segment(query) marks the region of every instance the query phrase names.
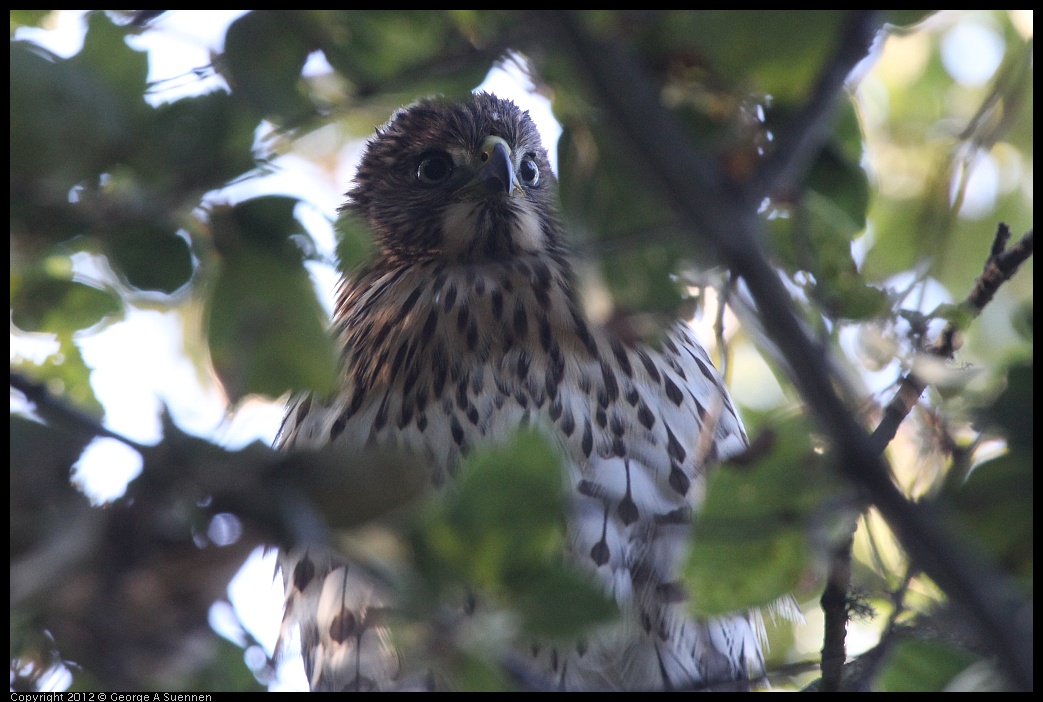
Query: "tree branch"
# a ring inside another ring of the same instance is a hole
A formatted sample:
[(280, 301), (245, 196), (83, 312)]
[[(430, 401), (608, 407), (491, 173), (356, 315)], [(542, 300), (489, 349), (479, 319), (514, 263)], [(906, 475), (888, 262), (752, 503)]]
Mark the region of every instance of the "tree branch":
[(143, 454), (148, 451), (150, 447), (140, 444), (109, 429), (93, 418), (53, 397), (43, 384), (34, 381), (22, 374), (10, 371), (10, 387), (20, 392), (35, 405), (42, 418), (49, 420), (57, 420), (60, 425), (72, 428), (92, 436), (114, 439)]
[[(876, 505), (908, 553), (963, 609), (966, 617), (992, 645), (1011, 680), (1020, 688), (1032, 689), (1033, 673), (1031, 618), (1009, 579), (993, 566), (963, 552), (956, 537), (935, 514), (933, 507), (910, 503), (891, 481), (889, 470), (837, 390), (844, 387), (825, 346), (805, 331), (793, 310), (787, 293), (759, 246), (766, 237), (748, 190), (728, 181), (696, 147), (671, 113), (663, 108), (651, 80), (628, 53), (618, 45), (589, 37), (579, 17), (565, 11), (551, 14), (548, 23), (588, 80), (597, 101), (606, 107), (647, 178), (690, 224), (693, 243), (713, 250), (744, 279), (759, 310), (766, 331), (786, 358), (792, 380), (833, 442), (836, 469), (861, 490)], [(761, 183), (760, 187), (770, 191), (772, 184)]]
[[(1033, 249), (1033, 230), (1028, 231), (1013, 247), (1007, 249), (1006, 244), (1010, 237), (1010, 231), (1006, 224), (1000, 223), (998, 227), (990, 253), (981, 274), (976, 280), (974, 287), (962, 305), (972, 319), (980, 314), (1002, 284), (1011, 278), (1021, 265), (1031, 256)], [(883, 417), (870, 438), (875, 452), (881, 453), (894, 437), (901, 423), (917, 403), (927, 384), (913, 372), (909, 372), (902, 379), (895, 395), (885, 408)], [(955, 321), (949, 321), (935, 343), (926, 350), (929, 355), (950, 360), (958, 346), (956, 337), (961, 326)]]
[(880, 25), (879, 12), (872, 10), (856, 10), (847, 13), (833, 55), (827, 60), (809, 97), (801, 110), (775, 131), (774, 147), (759, 165), (751, 181), (746, 187), (749, 197), (755, 201), (774, 192), (790, 190), (807, 172), (823, 146), (831, 137), (835, 107), (846, 80), (856, 65), (866, 57), (874, 36)]

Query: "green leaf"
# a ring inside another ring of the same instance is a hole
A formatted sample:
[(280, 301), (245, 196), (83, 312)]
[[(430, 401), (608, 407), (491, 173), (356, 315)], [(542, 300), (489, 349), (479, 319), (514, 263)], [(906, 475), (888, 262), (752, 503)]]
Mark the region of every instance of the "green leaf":
[(1004, 455), (976, 466), (965, 483), (952, 498), (957, 516), (964, 528), (974, 534), (988, 550), (991, 556), (1009, 572), (1031, 587), (1033, 571), (1033, 468), (1031, 451), (1014, 450)]
[(884, 291), (867, 284), (857, 268), (851, 253), (851, 240), (865, 228), (868, 186), (863, 169), (841, 157), (835, 149), (826, 149), (817, 161), (808, 179), (807, 190), (785, 215), (768, 220), (768, 228), (775, 252), (789, 272), (808, 271), (815, 277), (808, 290), (831, 318), (869, 319), (879, 315), (889, 307)]
[(23, 360), (11, 362), (12, 370), (16, 370), (46, 385), (51, 393), (74, 405), (82, 412), (99, 419), (104, 415), (104, 408), (95, 396), (90, 380), (92, 369), (87, 366), (79, 349), (69, 335), (58, 336), (59, 346), (58, 351), (45, 359), (42, 363), (38, 364)]
[(628, 310), (668, 313), (674, 317), (683, 300), (680, 287), (675, 278), (683, 245), (679, 242), (672, 246), (647, 246), (603, 258), (601, 262), (605, 281), (608, 285), (617, 304)]
[(256, 167), (253, 150), (254, 138), (259, 120), (231, 95), (219, 90), (206, 94), (184, 98), (157, 107), (150, 126), (151, 137), (137, 148), (132, 156), (132, 162), (142, 179), (161, 189), (177, 189), (192, 188), (200, 190), (215, 189)]
[(16, 291), (11, 300), (12, 320), (21, 330), (32, 332), (50, 332), (69, 337), (73, 332), (93, 326), (109, 316), (120, 312), (122, 308), (120, 299), (110, 291), (99, 289), (82, 283), (37, 272), (27, 276)]
[(72, 493), (70, 477), (72, 468), (93, 437), (85, 432), (73, 431), (11, 414), (10, 419), (10, 465), (12, 480), (17, 480), (19, 484), (12, 487), (12, 500), (31, 501), (46, 498), (49, 491), (58, 485), (62, 492)]
[(300, 260), (300, 253), (292, 242), (292, 237), (307, 233), (293, 214), (300, 200), (286, 196), (264, 196), (246, 200), (236, 204), (233, 208), (216, 210), (213, 217), (214, 240), (220, 251), (227, 255), (234, 255), (242, 250), (250, 249), (261, 251), (289, 262)]
[(264, 197), (248, 200), (229, 209), (216, 209), (211, 219), (215, 243), (223, 256), (209, 300), (208, 331), (212, 362), (226, 390), (234, 401), (253, 393), (276, 397), (290, 390), (312, 390), (321, 396), (335, 391), (338, 365), (334, 342), (325, 327), (324, 314), (302, 262), (301, 254), (290, 237), (304, 231), (292, 214), (298, 201), (287, 197)]
[(316, 14), (317, 33), (323, 51), (331, 65), (365, 95), (393, 86), (395, 90), (407, 95), (419, 96), (436, 91), (444, 95), (464, 95), (479, 82), (489, 67), (489, 61), (475, 61), (475, 46), (461, 34), (459, 21), (449, 12), (425, 10), (323, 11)]
[(93, 11), (87, 14), (88, 29), (81, 51), (70, 59), (70, 65), (91, 73), (101, 81), (107, 89), (119, 102), (122, 110), (130, 116), (146, 108), (144, 94), (147, 86), (148, 56), (146, 52), (133, 49), (124, 41), (130, 30), (116, 25), (103, 11)]
[(977, 659), (970, 653), (938, 642), (928, 641), (904, 640), (896, 644), (882, 670), (878, 680), (880, 690), (887, 692), (935, 692), (942, 691), (948, 682)]
[(596, 584), (589, 574), (581, 572), (577, 568), (559, 564), (552, 564), (547, 567), (527, 570), (511, 578), (512, 602), (522, 616), (522, 628), (526, 633), (536, 636), (565, 638), (586, 631), (592, 626), (610, 621), (619, 614), (616, 605)]
[(664, 47), (671, 53), (695, 52), (711, 70), (726, 77), (737, 84), (746, 86), (784, 102), (798, 101), (807, 95), (834, 45), (844, 16), (840, 11), (795, 11), (749, 10), (738, 12), (727, 10), (689, 11), (665, 13), (657, 33), (648, 39), (652, 45)]
[(337, 238), (337, 249), (338, 268), (342, 275), (349, 276), (356, 272), (359, 268), (371, 259), (375, 250), (372, 234), (368, 226), (356, 216), (343, 210), (335, 223)]
[(793, 591), (812, 566), (816, 554), (809, 544), (828, 542), (849, 515), (825, 509), (827, 501), (837, 491), (821, 453), (812, 443), (813, 432), (806, 419), (791, 416), (774, 423), (769, 436), (774, 437), (770, 451), (761, 448), (750, 464), (720, 467), (711, 475), (707, 488), (707, 496), (693, 527), (693, 546), (682, 574), (692, 595), (691, 610), (698, 616), (714, 616), (766, 604)]
[(191, 279), (193, 269), (191, 252), (185, 239), (174, 233), (158, 229), (147, 229), (140, 231), (125, 231), (107, 241), (109, 259), (115, 269), (123, 274), (130, 285), (138, 289), (171, 293), (183, 286)]
[(479, 449), (460, 468), (455, 488), (427, 511), (414, 537), (417, 561), (433, 592), (452, 591), (454, 583), (476, 588), (519, 613), (524, 631), (545, 635), (574, 635), (613, 616), (615, 607), (588, 577), (561, 563), (565, 544), (563, 528), (566, 505), (559, 454), (544, 436), (532, 431), (521, 431), (504, 445)]
[(53, 10), (10, 10), (10, 32), (12, 36), (18, 27), (38, 27), (42, 26), (44, 20), (50, 15)]
[(1006, 387), (989, 408), (979, 413), (982, 419), (992, 424), (997, 424), (1004, 430), (1006, 438), (1012, 449), (1026, 451), (1031, 455), (1034, 444), (1033, 365), (1015, 365), (1008, 369)]
[(398, 452), (372, 450), (360, 451), (347, 449), (343, 443), (334, 442), (316, 451), (296, 451), (286, 459), (280, 469), (301, 477), (302, 484), (306, 486), (308, 496), (320, 507), (328, 525), (338, 529), (352, 528), (376, 519), (413, 502), (430, 490), (431, 467), (424, 462)]
[[(505, 445), (477, 451), (462, 468), (456, 498), (449, 503), (447, 516), (450, 524), (471, 540), (475, 551), (472, 563), (476, 571), (497, 578), (509, 571), (522, 570), (527, 564), (560, 554), (564, 542), (560, 526), (566, 505), (562, 482), (560, 457), (545, 437), (531, 431), (519, 433)], [(490, 541), (488, 550), (480, 547), (484, 540)]]
[(254, 10), (234, 21), (227, 30), (222, 64), (224, 72), (234, 93), (257, 111), (258, 115), (271, 118), (281, 122), (295, 122), (314, 113), (314, 108), (303, 92), (301, 85), (301, 72), (310, 52), (316, 48), (306, 32), (307, 18), (298, 11)]
[(886, 10), (887, 21), (894, 25), (908, 27), (919, 23), (928, 17), (937, 12), (936, 10)]
[(87, 503), (72, 487), (70, 479), (72, 467), (93, 438), (88, 434), (57, 425), (49, 425), (12, 414), (10, 418), (10, 504), (12, 575), (15, 560), (27, 556), (32, 557), (51, 536), (50, 529), (74, 517), (73, 511), (86, 507)]
[(216, 371), (230, 397), (236, 401), (249, 394), (260, 394), (275, 398), (290, 390), (310, 390), (325, 395), (336, 388), (337, 362), (332, 340), (325, 328), (322, 310), (303, 266), (291, 267), (274, 256), (256, 252), (244, 252), (223, 262), (209, 302), (208, 335), (212, 360)]
[(91, 69), (62, 60), (52, 60), (32, 43), (11, 42), (11, 141), (12, 187), (25, 187), (30, 179), (40, 179), (43, 186), (66, 198), (68, 189), (87, 176), (98, 174), (109, 161), (121, 137), (130, 131), (128, 117), (112, 92)]

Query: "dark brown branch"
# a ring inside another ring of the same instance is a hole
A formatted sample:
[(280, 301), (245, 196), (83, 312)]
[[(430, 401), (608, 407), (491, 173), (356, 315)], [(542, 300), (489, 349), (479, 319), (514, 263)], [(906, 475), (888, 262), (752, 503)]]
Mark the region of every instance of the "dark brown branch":
[(826, 62), (805, 105), (775, 133), (774, 148), (761, 163), (747, 189), (751, 199), (757, 201), (773, 192), (787, 191), (800, 181), (832, 134), (835, 109), (844, 84), (854, 67), (866, 57), (875, 33), (880, 27), (879, 11), (856, 10), (847, 13), (833, 54)]
[[(1001, 223), (998, 227), (990, 252), (982, 273), (976, 280), (974, 287), (962, 305), (972, 319), (977, 316), (992, 299), (1001, 285), (1012, 277), (1021, 265), (1031, 256), (1033, 249), (1033, 230), (1028, 231), (1014, 246), (1007, 249), (1006, 244), (1010, 237), (1010, 231), (1006, 224)], [(901, 423), (917, 403), (926, 386), (925, 382), (911, 371), (903, 377), (895, 395), (885, 408), (883, 417), (870, 439), (876, 452), (882, 452), (894, 437)], [(950, 359), (958, 347), (957, 334), (960, 330), (960, 324), (950, 320), (935, 343), (927, 349), (927, 353), (936, 357)]]
[(853, 541), (853, 532), (850, 538), (832, 550), (829, 577), (820, 600), (821, 607), (824, 614), (824, 633), (821, 663), (822, 680), (821, 685), (822, 691), (831, 692), (840, 690), (842, 673), (846, 659), (846, 627), (848, 620), (848, 602), (851, 574), (851, 552)]
[(744, 279), (759, 309), (764, 328), (788, 362), (791, 378), (833, 443), (836, 468), (876, 505), (910, 556), (961, 606), (965, 617), (992, 646), (1013, 683), (1019, 688), (1033, 689), (1032, 628), (1016, 588), (1000, 570), (960, 548), (960, 542), (930, 506), (910, 503), (892, 482), (888, 468), (838, 390), (844, 387), (842, 377), (836, 372), (826, 347), (807, 333), (794, 313), (788, 294), (758, 244), (767, 237), (748, 194), (712, 166), (712, 161), (699, 152), (674, 116), (662, 106), (653, 82), (621, 45), (596, 40), (586, 33), (581, 17), (563, 11), (548, 16), (548, 35), (558, 34), (559, 45), (570, 52), (579, 69), (585, 74), (595, 97), (613, 119), (643, 174), (691, 226), (691, 236), (697, 245), (714, 251)]
[(71, 407), (53, 397), (42, 384), (38, 383), (19, 373), (10, 371), (10, 387), (20, 392), (35, 405), (40, 416), (48, 421), (57, 420), (62, 426), (82, 432), (91, 436), (114, 439), (141, 453), (148, 451), (149, 447), (138, 443), (104, 427), (100, 422), (78, 410)]

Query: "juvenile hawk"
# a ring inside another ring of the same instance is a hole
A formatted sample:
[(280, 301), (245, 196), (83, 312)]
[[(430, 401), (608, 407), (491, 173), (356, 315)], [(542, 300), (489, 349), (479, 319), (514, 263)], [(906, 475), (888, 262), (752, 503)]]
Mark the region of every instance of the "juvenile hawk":
[[(533, 661), (552, 683), (567, 689), (670, 689), (744, 680), (763, 666), (755, 616), (742, 614), (700, 623), (686, 615), (683, 591), (675, 582), (706, 465), (741, 450), (748, 441), (728, 394), (708, 356), (684, 324), (677, 324), (658, 350), (634, 342), (587, 322), (577, 300), (562, 226), (555, 209), (556, 185), (540, 136), (526, 111), (486, 93), (461, 102), (426, 99), (398, 111), (368, 144), (346, 207), (369, 222), (379, 253), (367, 269), (341, 286), (333, 326), (345, 353), (341, 390), (330, 402), (304, 396), (290, 407), (279, 441), (281, 446), (314, 447), (337, 441), (357, 451), (372, 445), (410, 451), (431, 464), (435, 484), (442, 482), (472, 446), (507, 435), (525, 422), (542, 423), (556, 432), (568, 455), (568, 478), (573, 489), (569, 531), (570, 554), (616, 599), (624, 615), (616, 628), (574, 645), (536, 647)], [(398, 659), (371, 612), (385, 605), (360, 573), (345, 560), (300, 549), (280, 555), (287, 593), (284, 634), (299, 626), (307, 676), (314, 690), (394, 688)]]

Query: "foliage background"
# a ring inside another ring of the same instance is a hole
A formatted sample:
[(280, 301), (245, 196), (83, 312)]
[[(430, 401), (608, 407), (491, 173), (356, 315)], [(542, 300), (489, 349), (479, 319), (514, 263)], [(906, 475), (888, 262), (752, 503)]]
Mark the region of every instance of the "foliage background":
[[(341, 156), (400, 105), (428, 93), (465, 94), (511, 49), (520, 51), (565, 129), (559, 148), (563, 203), (584, 267), (591, 307), (647, 330), (695, 303), (754, 431), (769, 427), (780, 440), (745, 484), (723, 470), (716, 491), (727, 517), (773, 523), (766, 535), (735, 544), (732, 532), (706, 522), (688, 575), (702, 593), (726, 582), (700, 604), (718, 610), (762, 603), (790, 590), (801, 598), (808, 625), (771, 627), (773, 684), (804, 685), (823, 638), (815, 600), (829, 571), (828, 552), (849, 511), (851, 494), (806, 457), (830, 443), (808, 444), (817, 431), (787, 413), (800, 402), (791, 377), (823, 372), (813, 364), (787, 371), (740, 288), (731, 290), (724, 332), (712, 334), (721, 290), (727, 289), (720, 256), (649, 180), (604, 105), (563, 24), (628, 51), (713, 176), (770, 196), (756, 204), (774, 264), (808, 329), (842, 359), (851, 387), (848, 408), (871, 430), (901, 375), (914, 366), (933, 385), (887, 449), (895, 481), (909, 497), (943, 505), (970, 563), (982, 553), (998, 592), (1010, 586), (1022, 604), (1032, 587), (1031, 259), (973, 323), (959, 307), (983, 267), (998, 220), (1020, 232), (1032, 226), (1032, 34), (1022, 14), (1002, 11), (933, 15), (911, 12), (870, 18), (902, 26), (877, 41), (875, 65), (860, 67), (857, 90), (813, 130), (807, 124), (822, 81), (844, 54), (835, 47), (859, 13), (590, 13), (575, 17), (505, 13), (250, 12), (229, 25), (222, 53), (184, 82), (220, 88), (156, 103), (145, 56), (127, 38), (162, 31), (162, 17), (143, 24), (141, 15), (90, 13), (84, 47), (68, 59), (57, 58), (14, 32), (55, 20), (48, 12), (11, 11), (11, 254), (12, 392), (12, 686), (39, 685), (40, 675), (63, 661), (73, 673), (60, 684), (80, 689), (249, 689), (268, 673), (245, 631), (234, 636), (250, 660), (206, 626), (205, 614), (253, 547), (298, 536), (300, 525), (283, 518), (279, 490), (299, 490), (332, 526), (347, 526), (414, 494), (377, 479), (374, 499), (348, 499), (321, 479), (338, 457), (280, 457), (255, 444), (219, 449), (164, 420), (162, 443), (136, 447), (145, 469), (111, 509), (97, 509), (68, 484), (69, 472), (104, 420), (111, 427), (120, 401), (101, 403), (86, 352), (92, 337), (145, 309), (173, 313), (197, 377), (232, 415), (212, 441), (228, 444), (229, 427), (259, 416), (256, 393), (276, 398), (291, 388), (328, 388), (333, 365), (309, 271), (329, 289), (328, 260), (311, 240), (336, 227), (341, 265), (349, 269), (365, 256), (366, 238), (298, 188), (291, 197), (250, 197), (248, 186), (294, 157), (338, 190), (346, 186)], [(990, 640), (955, 624), (973, 620), (897, 545), (874, 509), (867, 510), (854, 540), (854, 610), (877, 614), (851, 623), (851, 654), (871, 649), (856, 683), (878, 689), (1025, 686)], [(518, 685), (471, 640), (459, 640), (454, 675), (464, 686)], [(807, 168), (761, 181), (765, 163), (800, 129), (818, 137), (803, 149)], [(957, 364), (932, 363), (921, 352), (948, 319), (964, 327)], [(418, 552), (433, 524), (475, 518), (465, 503), (412, 530), (391, 529)], [(736, 510), (734, 496), (752, 491), (780, 510)], [(457, 563), (422, 571), (439, 583), (470, 567)], [(44, 355), (24, 353), (26, 335), (46, 335)], [(973, 54), (970, 75), (954, 70), (960, 51)], [(124, 343), (139, 357), (155, 354), (133, 337)], [(300, 70), (319, 51), (328, 70)], [(438, 635), (413, 622), (415, 640)], [(1002, 60), (989, 72), (989, 49)], [(357, 485), (355, 472), (336, 479)]]

